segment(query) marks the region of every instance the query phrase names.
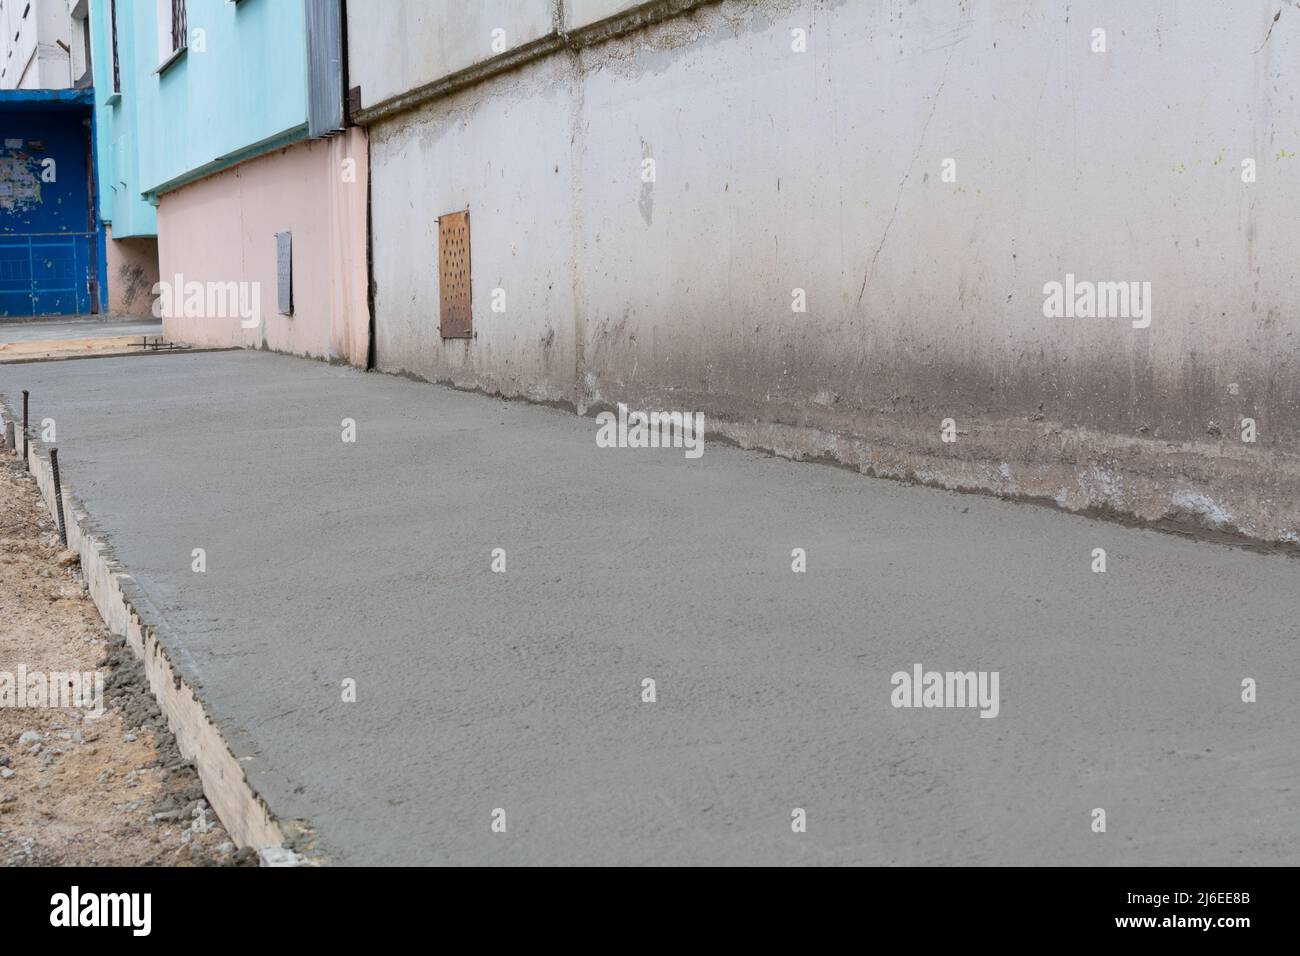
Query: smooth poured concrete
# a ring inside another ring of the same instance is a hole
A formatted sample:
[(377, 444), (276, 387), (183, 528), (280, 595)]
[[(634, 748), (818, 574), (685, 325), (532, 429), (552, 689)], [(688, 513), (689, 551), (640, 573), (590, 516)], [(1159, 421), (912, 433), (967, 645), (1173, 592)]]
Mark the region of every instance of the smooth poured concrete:
[[(711, 444), (697, 462), (675, 451), (597, 449), (591, 418), (278, 355), (235, 352), (0, 367), (0, 393), (31, 389), (34, 416), (56, 418), (62, 473), (165, 618), (174, 661), (194, 681), (274, 812), (315, 825), (319, 850), (334, 863), (839, 863), (1248, 864), (1300, 862), (1300, 655), (1296, 654), (1300, 563), (995, 500), (912, 487)], [(999, 671), (1001, 714), (892, 708), (890, 675), (918, 663), (937, 670)], [(791, 548), (808, 549), (808, 573), (791, 573)], [(1242, 678), (1259, 681), (1258, 703), (1240, 702)], [(1089, 571), (1094, 547), (1108, 550), (1108, 573)], [(791, 833), (792, 808), (807, 809), (808, 833)], [(356, 444), (340, 441), (341, 419), (357, 420)], [(496, 547), (507, 549), (507, 573), (488, 570)], [(343, 679), (357, 680), (357, 703), (340, 702)], [(1090, 831), (1094, 807), (1107, 810), (1107, 833)], [(658, 702), (640, 702), (645, 677), (657, 680)], [(491, 833), (491, 812), (506, 809), (508, 832)], [(193, 548), (206, 549), (207, 573), (191, 572)]]

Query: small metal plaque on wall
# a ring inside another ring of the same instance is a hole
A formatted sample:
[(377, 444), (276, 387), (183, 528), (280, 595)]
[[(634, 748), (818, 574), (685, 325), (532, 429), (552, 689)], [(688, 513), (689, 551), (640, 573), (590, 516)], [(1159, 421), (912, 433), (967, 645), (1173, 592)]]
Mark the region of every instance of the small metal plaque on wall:
[(277, 272), (277, 291), (278, 313), (285, 315), (293, 315), (292, 286), (292, 232), (281, 232), (276, 234)]
[(442, 338), (473, 338), (471, 302), (469, 221), (469, 212), (464, 211), (439, 216), (440, 331)]

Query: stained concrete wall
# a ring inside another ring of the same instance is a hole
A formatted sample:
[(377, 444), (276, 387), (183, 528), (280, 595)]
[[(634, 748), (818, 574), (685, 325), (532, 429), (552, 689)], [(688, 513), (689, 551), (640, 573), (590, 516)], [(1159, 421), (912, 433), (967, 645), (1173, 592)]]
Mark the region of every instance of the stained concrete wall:
[(107, 310), (112, 315), (143, 316), (152, 314), (154, 299), (152, 291), (159, 278), (158, 244), (156, 238), (140, 237), (113, 239), (111, 227), (107, 227), (106, 255), (107, 269)]
[(599, 22), (616, 14), (632, 10), (642, 5), (644, 0), (565, 0), (557, 6), (563, 18), (566, 30), (572, 30)]
[[(372, 181), (373, 270), (376, 287), (376, 354), (380, 367), (487, 386), (540, 400), (571, 401), (574, 395), (576, 290), (574, 260), (574, 187), (569, 152), (575, 112), (564, 61), (549, 58), (509, 78), (512, 95), (481, 104), (475, 92), (442, 102), (432, 111), (383, 127), (378, 142), (372, 141), (372, 160), (383, 173)], [(475, 339), (443, 340), (439, 338), (438, 215), (468, 208), (470, 213), (472, 290)], [(491, 311), (493, 289), (505, 290), (505, 312)]]
[[(255, 283), (260, 304), (260, 324), (245, 329), (239, 314), (186, 317), (179, 306), (163, 316), (163, 333), (168, 339), (206, 346), (251, 346), (365, 366), (367, 357), (369, 318), (367, 300), (366, 235), (367, 147), (364, 131), (354, 128), (339, 136), (300, 143), (244, 163), (163, 195), (159, 203), (159, 270), (162, 281), (176, 284), (174, 277), (182, 274), (185, 283)], [(293, 315), (278, 315), (276, 232), (292, 232)]]
[(552, 32), (554, 0), (477, 0), (473, 4), (457, 0), (424, 0), (414, 3), (394, 2), (350, 5), (348, 11), (349, 84), (360, 87), (363, 106), (371, 105), (529, 43)]
[[(704, 411), (722, 434), (787, 454), (833, 458), (877, 474), (1022, 496), (1295, 542), (1300, 524), (1300, 317), (1294, 251), (1300, 243), (1300, 129), (1295, 125), (1300, 14), (1255, 0), (1226, 11), (1216, 2), (1100, 3), (1072, 14), (1053, 4), (729, 0), (605, 42), (562, 51), (371, 126), (378, 366), (509, 394), (570, 401), (581, 409), (615, 401)], [(476, 340), (439, 340), (435, 215), (469, 207)], [(1088, 280), (1151, 282), (1151, 327), (1136, 329), (1129, 320), (1044, 318), (1044, 283)], [(1242, 418), (1258, 422), (1256, 443), (1240, 440)], [(955, 419), (957, 442), (940, 442), (942, 419)], [(507, 311), (490, 311), (495, 288), (505, 290)], [(1242, 182), (1243, 160), (1254, 161), (1258, 181)], [(1106, 52), (1093, 52), (1094, 29), (1106, 30)], [(797, 288), (806, 294), (807, 312), (791, 311)], [(655, 160), (655, 181), (642, 181), (644, 160)], [(954, 160), (956, 181), (944, 181), (945, 159)]]

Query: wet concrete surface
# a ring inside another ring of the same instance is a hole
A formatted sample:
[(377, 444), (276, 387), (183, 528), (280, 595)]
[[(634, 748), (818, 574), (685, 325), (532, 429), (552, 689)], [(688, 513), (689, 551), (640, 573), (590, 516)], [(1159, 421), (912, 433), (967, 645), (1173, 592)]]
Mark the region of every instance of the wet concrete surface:
[[(710, 443), (697, 461), (677, 449), (598, 449), (591, 418), (268, 353), (230, 352), (0, 367), (0, 388), (13, 408), (22, 387), (31, 390), (34, 416), (56, 418), (63, 475), (163, 617), (172, 658), (193, 682), (274, 813), (312, 825), (319, 854), (334, 863), (921, 864), (1294, 864), (1300, 861), (1299, 564), (1295, 561), (987, 498), (916, 487)], [(923, 670), (998, 672), (998, 716), (982, 719), (977, 708), (894, 708), (892, 674)], [(1258, 681), (1258, 702), (1242, 702), (1242, 679)], [(807, 572), (791, 572), (793, 548), (806, 549)], [(1093, 573), (1093, 548), (1106, 549), (1107, 572)], [(794, 809), (806, 810), (807, 832), (791, 832)], [(356, 443), (341, 441), (344, 418), (356, 420)], [(205, 549), (206, 573), (192, 571), (193, 548)], [(506, 550), (506, 572), (491, 571), (495, 548)], [(1093, 832), (1094, 808), (1106, 810), (1106, 832)], [(642, 701), (644, 679), (655, 680), (656, 702)], [(506, 832), (492, 832), (494, 810), (505, 810)]]

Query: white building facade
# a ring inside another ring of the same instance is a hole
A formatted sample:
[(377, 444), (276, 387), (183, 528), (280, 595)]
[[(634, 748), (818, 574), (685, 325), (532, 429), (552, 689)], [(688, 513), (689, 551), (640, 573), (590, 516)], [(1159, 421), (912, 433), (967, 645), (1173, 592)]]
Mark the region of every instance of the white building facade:
[(89, 53), (88, 0), (0, 0), (0, 89), (52, 89), (81, 88), (91, 85)]

